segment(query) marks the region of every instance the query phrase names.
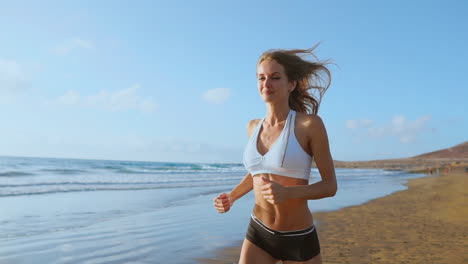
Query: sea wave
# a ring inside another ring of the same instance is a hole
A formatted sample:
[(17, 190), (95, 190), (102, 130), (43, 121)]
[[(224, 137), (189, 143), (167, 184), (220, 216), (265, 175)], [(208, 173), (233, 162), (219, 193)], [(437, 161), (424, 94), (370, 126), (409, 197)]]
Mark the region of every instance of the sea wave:
[[(201, 187), (227, 186), (231, 186), (239, 180), (231, 180), (233, 181), (215, 182), (209, 181), (189, 182), (154, 183), (130, 184), (111, 184), (107, 183), (103, 184), (85, 184), (81, 183), (77, 184), (58, 185), (54, 184), (46, 184), (27, 186), (8, 186), (8, 189), (3, 188), (0, 191), (0, 197), (15, 196), (37, 195), (59, 193), (78, 192), (101, 191), (121, 191), (138, 190), (161, 189), (178, 188)], [(0, 187), (5, 187), (5, 185), (0, 185)]]
[(18, 171), (8, 171), (6, 172), (0, 172), (0, 177), (11, 177), (26, 176), (30, 176), (35, 174), (33, 173)]

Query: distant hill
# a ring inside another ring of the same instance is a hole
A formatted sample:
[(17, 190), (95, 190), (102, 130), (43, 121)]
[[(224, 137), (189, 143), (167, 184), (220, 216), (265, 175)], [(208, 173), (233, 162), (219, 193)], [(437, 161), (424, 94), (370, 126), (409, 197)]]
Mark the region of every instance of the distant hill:
[(335, 167), (340, 168), (380, 168), (390, 170), (424, 171), (430, 168), (437, 168), (455, 164), (468, 164), (468, 141), (467, 141), (458, 145), (448, 148), (427, 153), (421, 154), (416, 156), (405, 158), (380, 160), (358, 161), (339, 161), (335, 160), (334, 163)]
[(468, 141), (465, 142), (460, 144), (452, 147), (427, 153), (412, 157), (410, 158), (417, 158), (432, 159), (437, 158), (435, 159), (446, 158), (456, 159), (463, 158), (468, 158)]

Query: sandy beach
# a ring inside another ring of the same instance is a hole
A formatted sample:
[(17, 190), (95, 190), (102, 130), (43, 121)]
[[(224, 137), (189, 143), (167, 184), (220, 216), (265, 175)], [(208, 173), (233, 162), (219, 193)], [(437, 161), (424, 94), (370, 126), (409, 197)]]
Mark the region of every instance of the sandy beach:
[[(468, 263), (468, 211), (465, 207), (468, 203), (468, 173), (464, 172), (464, 167), (454, 167), (447, 175), (442, 170), (440, 175), (429, 175), (423, 178), (413, 179), (408, 182), (408, 189), (382, 198), (376, 199), (358, 206), (352, 206), (331, 212), (315, 213), (314, 218), (319, 225), (318, 230), (324, 263), (330, 264), (337, 263), (445, 263), (455, 264)], [(217, 252), (215, 257), (200, 259), (200, 263), (237, 263), (240, 250), (240, 242), (236, 245)]]

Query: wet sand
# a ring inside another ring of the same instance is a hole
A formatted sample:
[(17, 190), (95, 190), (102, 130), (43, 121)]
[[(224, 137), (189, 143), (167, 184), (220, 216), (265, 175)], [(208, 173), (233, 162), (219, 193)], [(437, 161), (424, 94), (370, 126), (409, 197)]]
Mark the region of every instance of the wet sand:
[[(442, 169), (440, 175), (429, 175), (423, 178), (413, 179), (408, 182), (408, 189), (388, 196), (373, 200), (361, 205), (344, 208), (336, 211), (313, 214), (318, 227), (323, 263), (331, 264), (354, 263), (362, 264), (367, 263), (440, 263), (455, 264), (468, 263), (468, 173), (464, 172), (464, 167), (455, 167), (446, 175)], [(215, 252), (215, 257), (199, 259), (199, 263), (237, 263), (240, 251), (240, 241), (238, 245)]]

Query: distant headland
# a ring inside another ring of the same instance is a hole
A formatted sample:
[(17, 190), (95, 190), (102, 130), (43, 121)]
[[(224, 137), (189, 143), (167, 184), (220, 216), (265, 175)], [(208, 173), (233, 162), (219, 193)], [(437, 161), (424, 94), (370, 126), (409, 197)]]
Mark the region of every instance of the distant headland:
[(336, 168), (379, 168), (389, 170), (403, 170), (413, 172), (426, 172), (432, 169), (463, 166), (468, 167), (468, 141), (449, 148), (434, 151), (407, 158), (380, 160), (358, 161), (341, 161), (335, 160), (334, 164)]

